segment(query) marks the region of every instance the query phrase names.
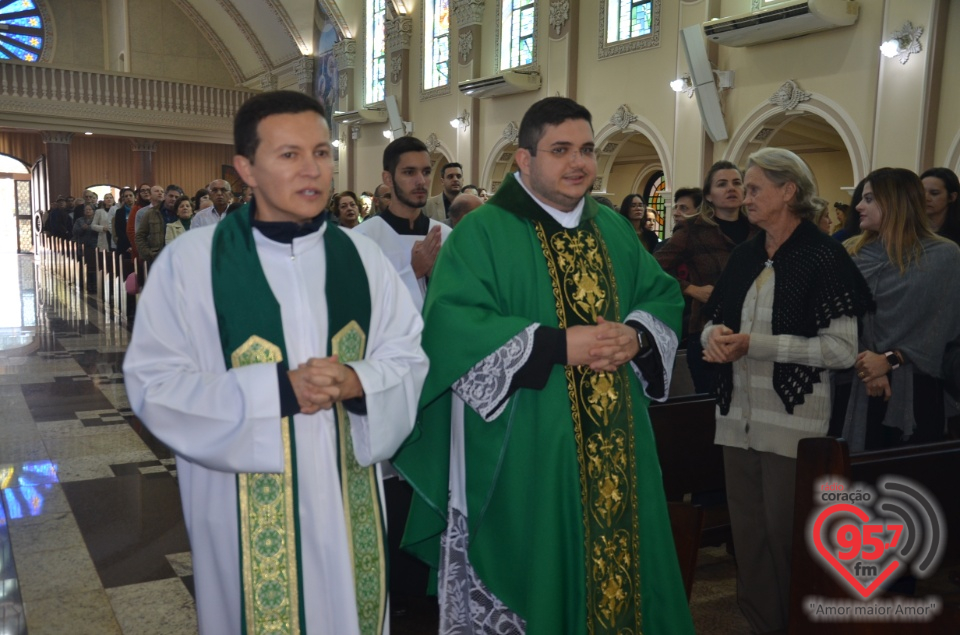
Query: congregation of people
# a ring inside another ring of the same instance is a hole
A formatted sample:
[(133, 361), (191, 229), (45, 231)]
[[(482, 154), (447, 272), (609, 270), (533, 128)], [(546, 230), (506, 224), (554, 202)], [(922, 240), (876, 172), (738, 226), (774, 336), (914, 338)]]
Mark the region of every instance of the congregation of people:
[[(211, 413), (212, 401), (195, 414), (175, 399), (205, 400), (177, 375), (175, 342), (190, 346), (189, 328), (209, 328), (217, 349), (197, 363), (214, 376), (224, 375), (217, 326), (226, 324), (216, 278), (193, 287), (213, 296), (188, 302), (203, 318), (179, 332), (159, 290), (171, 292), (177, 264), (215, 256), (227, 227), (195, 236), (164, 258), (171, 243), (232, 218), (228, 231), (253, 234), (265, 271), (248, 270), (278, 297), (291, 360), (272, 359), (278, 372), (222, 387), (216, 398), (243, 400), (273, 384), (284, 418), (348, 411), (365, 435), (377, 435), (376, 417), (399, 419), (388, 444), (356, 450), (387, 481), (387, 514), (400, 486), (408, 489), (405, 546), (438, 576), (442, 632), (491, 627), (505, 633), (560, 633), (572, 622), (593, 624), (616, 614), (615, 625), (636, 633), (641, 614), (649, 632), (692, 633), (670, 537), (646, 405), (669, 398), (671, 379), (688, 373), (694, 392), (714, 395), (735, 554), (740, 608), (755, 633), (782, 632), (788, 625), (791, 548), (794, 528), (793, 506), (797, 445), (803, 437), (842, 436), (854, 453), (950, 438), (960, 396), (960, 288), (945, 283), (960, 269), (960, 181), (950, 169), (879, 168), (866, 175), (848, 202), (828, 203), (803, 159), (789, 150), (768, 147), (750, 155), (745, 166), (719, 160), (699, 184), (674, 188), (669, 216), (643, 193), (626, 193), (619, 205), (589, 196), (596, 170), (590, 113), (569, 99), (549, 98), (532, 106), (521, 124), (517, 167), (492, 194), (465, 182), (463, 166), (452, 160), (439, 169), (440, 192), (431, 197), (433, 158), (416, 137), (400, 137), (384, 149), (382, 182), (362, 193), (330, 190), (295, 215), (284, 216), (259, 149), (237, 150), (246, 184), (216, 179), (190, 197), (178, 185), (122, 187), (118, 195), (59, 197), (43, 226), (48, 235), (77, 242), (94, 292), (98, 250), (119, 253), (124, 275), (140, 275), (133, 297), (146, 284), (139, 312), (159, 312), (135, 330), (127, 369), (134, 407), (189, 467), (180, 467), (184, 503), (197, 515), (202, 493), (192, 486), (232, 489), (219, 473), (277, 471), (275, 462), (213, 455), (255, 442), (252, 438), (232, 439), (240, 412)], [(334, 289), (330, 271), (348, 277), (356, 271), (326, 259), (326, 290), (305, 301), (276, 281), (286, 267), (261, 239), (297, 244), (335, 227), (346, 231), (375, 303), (365, 302), (377, 374), (357, 364), (330, 364), (331, 348), (311, 349), (293, 337), (306, 315), (288, 315), (290, 301), (326, 314)], [(217, 576), (235, 575), (237, 544), (217, 548), (210, 518), (190, 529), (193, 542), (211, 549), (210, 564), (196, 563), (201, 631), (235, 623), (236, 589), (219, 586)], [(624, 496), (611, 498), (590, 483), (609, 477), (582, 466), (603, 459), (585, 438), (610, 432), (624, 454)], [(627, 540), (616, 548), (632, 551), (624, 595), (604, 606), (602, 564), (614, 545), (592, 542), (609, 535)], [(354, 564), (344, 558), (306, 570), (306, 583), (347, 604), (362, 604), (361, 590), (330, 591)], [(324, 113), (309, 102), (253, 122), (267, 144), (266, 122)], [(206, 449), (183, 428), (198, 417), (224, 428)], [(343, 375), (343, 393), (316, 399), (321, 381), (312, 368)], [(325, 439), (308, 439), (333, 465), (325, 476), (335, 479), (338, 460)], [(338, 535), (335, 543), (315, 548), (353, 553)], [(330, 142), (324, 123), (315, 131), (319, 147)], [(297, 222), (299, 229), (270, 227), (270, 222)], [(153, 363), (158, 355), (169, 367), (162, 374)], [(404, 366), (413, 376), (393, 380)], [(404, 529), (390, 525), (393, 542)], [(353, 632), (348, 619), (336, 627)]]

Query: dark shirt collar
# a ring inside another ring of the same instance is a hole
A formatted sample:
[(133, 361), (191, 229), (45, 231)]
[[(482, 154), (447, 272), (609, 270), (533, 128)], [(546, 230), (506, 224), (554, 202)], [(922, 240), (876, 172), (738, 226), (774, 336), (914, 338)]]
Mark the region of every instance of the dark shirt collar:
[(412, 229), (408, 219), (400, 217), (392, 213), (388, 208), (379, 215), (398, 235), (419, 235), (423, 236), (427, 235), (430, 225), (429, 220), (421, 211), (414, 221)]
[(255, 201), (249, 203), (249, 210), (252, 220), (251, 225), (269, 239), (279, 243), (290, 244), (297, 238), (303, 237), (316, 232), (322, 227), (328, 216), (328, 212), (324, 212), (304, 223), (299, 223), (287, 221), (264, 221), (256, 219)]

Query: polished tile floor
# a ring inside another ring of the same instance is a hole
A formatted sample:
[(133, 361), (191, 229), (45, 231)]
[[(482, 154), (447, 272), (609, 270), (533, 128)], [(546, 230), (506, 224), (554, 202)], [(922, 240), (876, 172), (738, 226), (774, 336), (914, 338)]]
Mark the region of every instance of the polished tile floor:
[[(175, 460), (169, 450), (156, 440), (129, 409), (120, 368), (130, 333), (94, 299), (51, 275), (29, 256), (0, 255), (0, 562), (0, 635), (173, 635), (197, 633), (190, 552), (178, 495)], [(749, 632), (735, 605), (732, 561), (722, 549), (703, 549), (691, 604), (698, 633), (736, 634)], [(414, 603), (391, 620), (394, 635), (425, 635), (436, 631), (435, 605)]]

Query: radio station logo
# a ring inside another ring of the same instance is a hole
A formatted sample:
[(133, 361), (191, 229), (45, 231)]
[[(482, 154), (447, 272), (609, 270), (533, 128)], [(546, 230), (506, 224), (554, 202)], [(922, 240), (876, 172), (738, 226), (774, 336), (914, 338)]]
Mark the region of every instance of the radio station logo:
[(902, 598), (898, 601), (874, 599), (880, 591), (908, 573), (921, 580), (934, 574), (944, 553), (947, 532), (939, 504), (921, 485), (901, 477), (889, 476), (878, 480), (877, 490), (859, 483), (852, 486), (841, 478), (828, 477), (819, 481), (813, 494), (817, 507), (808, 522), (807, 535), (811, 555), (850, 592), (855, 601), (848, 602), (819, 598), (805, 598), (803, 608), (814, 620), (870, 620), (883, 619), (928, 621), (940, 613), (940, 598)]

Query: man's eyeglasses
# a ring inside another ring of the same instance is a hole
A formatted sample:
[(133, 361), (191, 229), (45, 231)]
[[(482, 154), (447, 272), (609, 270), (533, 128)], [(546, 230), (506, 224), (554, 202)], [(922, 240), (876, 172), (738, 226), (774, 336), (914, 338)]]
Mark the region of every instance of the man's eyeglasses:
[(585, 160), (591, 160), (595, 158), (595, 147), (591, 146), (585, 146), (577, 149), (567, 146), (556, 146), (551, 148), (537, 148), (538, 153), (542, 152), (556, 159), (571, 160), (578, 155)]

